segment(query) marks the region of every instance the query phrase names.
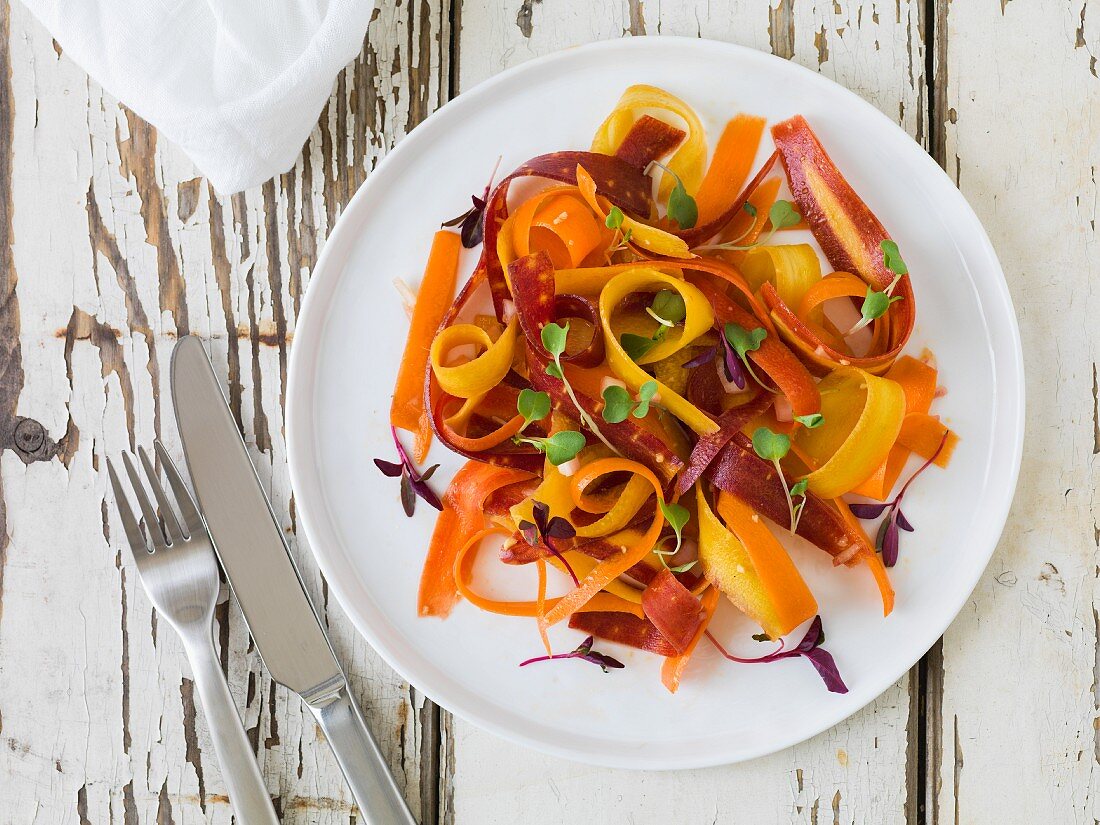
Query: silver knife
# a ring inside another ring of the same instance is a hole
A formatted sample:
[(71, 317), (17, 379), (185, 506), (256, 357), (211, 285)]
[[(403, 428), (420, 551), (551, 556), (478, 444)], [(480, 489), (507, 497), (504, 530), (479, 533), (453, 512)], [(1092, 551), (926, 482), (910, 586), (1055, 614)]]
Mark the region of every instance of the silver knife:
[(333, 750), (367, 825), (416, 825), (356, 702), (351, 696), (347, 680), (310, 601), (205, 350), (198, 338), (185, 336), (176, 343), (171, 362), (171, 385), (177, 423), (193, 485), (218, 555), (264, 664), (275, 681), (298, 694), (312, 711)]

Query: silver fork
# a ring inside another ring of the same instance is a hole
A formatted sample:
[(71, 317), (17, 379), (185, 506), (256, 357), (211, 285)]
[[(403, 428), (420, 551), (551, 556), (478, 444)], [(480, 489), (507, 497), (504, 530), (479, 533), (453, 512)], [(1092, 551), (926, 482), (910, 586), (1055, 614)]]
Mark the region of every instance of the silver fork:
[(137, 450), (158, 507), (154, 510), (131, 456), (124, 452), (122, 458), (139, 505), (149, 544), (145, 539), (109, 458), (108, 471), (120, 517), (142, 582), (158, 613), (171, 624), (183, 641), (234, 811), (241, 823), (279, 823), (216, 654), (213, 639), (213, 613), (219, 589), (218, 563), (205, 525), (179, 473), (162, 444), (154, 442), (187, 532), (180, 524), (144, 448)]

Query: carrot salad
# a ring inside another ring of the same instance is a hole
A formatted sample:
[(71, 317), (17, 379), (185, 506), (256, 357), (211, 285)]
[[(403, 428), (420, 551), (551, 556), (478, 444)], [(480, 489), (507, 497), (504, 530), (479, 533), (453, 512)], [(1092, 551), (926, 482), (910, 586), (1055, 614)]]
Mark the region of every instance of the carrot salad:
[[(414, 306), (390, 414), (399, 461), (375, 460), (381, 471), (400, 480), (402, 505), (410, 516), (419, 497), (440, 510), (425, 561), (417, 602), (420, 616), (445, 618), (462, 599), (482, 610), (528, 620), (546, 652), (520, 664), (575, 658), (613, 670), (623, 663), (592, 648), (598, 638), (664, 656), (661, 681), (674, 693), (703, 638), (733, 662), (760, 662), (807, 658), (832, 692), (847, 691), (833, 656), (825, 651), (818, 602), (779, 536), (791, 532), (830, 555), (837, 568), (862, 568), (889, 616), (895, 598), (888, 571), (898, 560), (902, 534), (913, 529), (900, 507), (911, 482), (931, 465), (946, 468), (958, 438), (931, 410), (941, 391), (932, 354), (903, 355), (917, 316), (913, 285), (898, 243), (850, 185), (801, 115), (770, 125), (752, 114), (735, 114), (711, 148), (699, 117), (687, 103), (655, 86), (628, 87), (585, 151), (565, 150), (532, 158), (473, 198), (473, 207), (437, 231)], [(758, 640), (778, 643), (757, 658), (731, 656), (707, 627), (718, 610), (737, 609), (759, 626)], [(498, 600), (478, 581), (476, 559), (491, 551), (502, 564), (532, 567), (532, 590), (525, 600)], [(420, 469), (433, 439), (468, 460), (438, 497), (429, 483), (436, 468)], [(547, 630), (561, 622), (584, 634), (577, 649), (553, 652)], [(474, 273), (454, 297), (463, 249), (481, 250)], [(411, 456), (397, 430), (412, 434)], [(798, 642), (784, 638), (805, 626)]]

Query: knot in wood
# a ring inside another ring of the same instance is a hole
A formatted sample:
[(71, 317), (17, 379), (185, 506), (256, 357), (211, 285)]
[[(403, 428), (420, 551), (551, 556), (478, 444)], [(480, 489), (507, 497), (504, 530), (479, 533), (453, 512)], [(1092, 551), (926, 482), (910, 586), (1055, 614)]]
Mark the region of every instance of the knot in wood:
[(33, 454), (41, 450), (47, 439), (47, 435), (44, 428), (38, 421), (28, 418), (22, 418), (16, 425), (13, 436), (14, 447), (17, 451), (27, 454)]

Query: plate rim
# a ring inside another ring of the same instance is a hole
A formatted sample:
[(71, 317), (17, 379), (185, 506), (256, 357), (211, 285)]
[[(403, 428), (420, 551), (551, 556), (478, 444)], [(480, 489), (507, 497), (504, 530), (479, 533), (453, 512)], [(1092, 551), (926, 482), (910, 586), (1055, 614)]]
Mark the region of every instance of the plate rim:
[[(295, 497), (302, 535), (337, 601), (358, 632), (394, 671), (444, 709), (480, 728), (508, 740), (557, 757), (612, 768), (663, 770), (700, 768), (737, 763), (772, 754), (812, 738), (861, 711), (897, 682), (945, 633), (971, 597), (1000, 542), (1013, 503), (1021, 467), (1025, 432), (1026, 380), (1018, 319), (1004, 272), (985, 227), (966, 198), (943, 169), (917, 144), (916, 149), (927, 174), (941, 177), (958, 196), (960, 206), (977, 229), (975, 258), (980, 254), (991, 276), (988, 287), (979, 293), (979, 306), (986, 318), (999, 317), (1005, 321), (1011, 352), (993, 352), (993, 376), (998, 395), (1003, 393), (1005, 401), (994, 409), (1007, 423), (993, 427), (994, 435), (1008, 428), (991, 452), (1011, 447), (1007, 472), (988, 484), (1000, 488), (993, 499), (997, 506), (986, 532), (989, 545), (958, 598), (915, 648), (922, 652), (898, 673), (889, 672), (858, 692), (862, 701), (852, 708), (821, 715), (821, 722), (753, 749), (717, 748), (702, 755), (657, 763), (647, 755), (596, 752), (558, 745), (518, 732), (484, 714), (458, 705), (410, 679), (399, 658), (364, 619), (334, 567), (335, 561), (323, 549), (322, 531), (334, 532), (322, 489), (314, 489), (309, 482), (311, 429), (300, 430), (299, 421), (310, 421), (312, 397), (302, 392), (309, 366), (316, 362), (327, 301), (322, 292), (332, 293), (343, 271), (340, 256), (352, 241), (358, 221), (354, 217), (367, 199), (372, 179), (438, 130), (454, 112), (478, 103), (498, 86), (524, 74), (540, 72), (558, 63), (591, 53), (657, 49), (715, 49), (727, 51), (737, 58), (792, 69), (800, 82), (821, 84), (912, 140), (912, 136), (873, 105), (840, 83), (798, 64), (746, 46), (704, 38), (663, 36), (619, 38), (580, 45), (541, 55), (492, 76), (438, 108), (384, 156), (344, 208), (326, 240), (310, 278), (295, 325), (295, 340), (289, 358), (285, 413), (286, 444), (291, 487)], [(1014, 430), (1011, 445), (1003, 443)]]

